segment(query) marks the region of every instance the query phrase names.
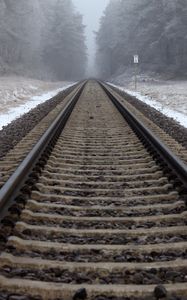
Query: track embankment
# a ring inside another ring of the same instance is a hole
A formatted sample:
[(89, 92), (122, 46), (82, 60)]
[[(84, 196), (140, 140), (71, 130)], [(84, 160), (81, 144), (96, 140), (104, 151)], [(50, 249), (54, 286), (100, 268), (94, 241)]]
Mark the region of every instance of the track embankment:
[[(21, 300), (79, 300), (89, 299), (93, 300), (162, 299), (187, 299), (187, 216), (184, 190), (176, 177), (168, 175), (168, 167), (154, 155), (127, 123), (99, 84), (94, 81), (88, 81), (63, 130), (45, 158), (45, 162), (36, 166), (31, 181), (27, 182), (2, 225), (0, 231), (1, 242), (0, 267), (0, 300)], [(14, 151), (9, 153), (1, 165), (2, 188), (13, 171), (35, 142), (29, 133), (16, 147)], [(134, 108), (127, 103), (128, 108), (185, 162), (187, 157), (186, 150), (169, 136)], [(52, 121), (63, 107), (58, 106), (34, 130), (35, 141), (45, 130), (50, 117)]]

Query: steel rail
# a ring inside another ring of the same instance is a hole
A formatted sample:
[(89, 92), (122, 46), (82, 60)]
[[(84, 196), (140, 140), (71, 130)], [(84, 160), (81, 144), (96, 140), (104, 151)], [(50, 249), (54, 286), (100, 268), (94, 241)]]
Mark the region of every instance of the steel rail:
[(62, 131), (66, 123), (84, 88), (85, 84), (86, 83), (82, 83), (75, 95), (69, 100), (65, 107), (56, 118), (33, 148), (30, 152), (15, 171), (1, 189), (0, 192), (0, 222), (14, 201), (15, 197), (17, 196), (28, 176), (31, 171), (37, 163), (47, 147)]
[(122, 115), (127, 121), (133, 130), (134, 130), (142, 137), (143, 137), (147, 144), (151, 146), (156, 152), (164, 161), (175, 174), (183, 185), (183, 186), (186, 192), (187, 190), (187, 165), (172, 152), (154, 133), (149, 129), (131, 112), (123, 105), (121, 103), (113, 93), (111, 93), (107, 87), (111, 87), (109, 85), (102, 83), (104, 82), (99, 82), (101, 86), (113, 103)]

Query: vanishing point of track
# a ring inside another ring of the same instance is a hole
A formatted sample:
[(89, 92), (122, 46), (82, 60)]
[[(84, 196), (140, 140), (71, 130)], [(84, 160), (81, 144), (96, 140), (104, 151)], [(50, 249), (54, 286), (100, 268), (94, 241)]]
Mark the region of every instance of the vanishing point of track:
[[(187, 154), (186, 150), (150, 121), (128, 104), (110, 88), (105, 86), (106, 91), (95, 81), (80, 84), (65, 102), (53, 112), (34, 130), (9, 153), (0, 164), (2, 192), (0, 196), (1, 213), (0, 244), (0, 299), (20, 300), (41, 299), (45, 300), (70, 299), (76, 300), (81, 299), (161, 299), (187, 299), (187, 216), (185, 203), (187, 176), (186, 166)], [(116, 107), (122, 110), (124, 105), (164, 143), (157, 153), (148, 142), (141, 136), (140, 124), (135, 132), (128, 123), (120, 113)], [(61, 110), (63, 112), (59, 119), (64, 119), (61, 129), (54, 126), (57, 130), (56, 138), (52, 136), (48, 148), (43, 147), (45, 140), (43, 136), (48, 126), (48, 122), (54, 122)], [(38, 147), (38, 157), (29, 153), (41, 135), (44, 141)], [(25, 171), (18, 166), (25, 157)], [(75, 100), (67, 112), (71, 97)], [(172, 151), (168, 153), (164, 146), (165, 143)], [(17, 169), (20, 176), (18, 180), (14, 171)], [(120, 101), (115, 104), (115, 96)]]

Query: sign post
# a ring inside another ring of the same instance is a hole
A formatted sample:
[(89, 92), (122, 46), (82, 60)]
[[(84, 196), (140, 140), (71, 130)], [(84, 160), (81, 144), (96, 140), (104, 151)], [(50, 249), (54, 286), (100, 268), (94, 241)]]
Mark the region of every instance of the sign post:
[(139, 61), (139, 56), (138, 55), (134, 55), (134, 59), (135, 71), (135, 90), (137, 90), (137, 69), (139, 68), (137, 68)]

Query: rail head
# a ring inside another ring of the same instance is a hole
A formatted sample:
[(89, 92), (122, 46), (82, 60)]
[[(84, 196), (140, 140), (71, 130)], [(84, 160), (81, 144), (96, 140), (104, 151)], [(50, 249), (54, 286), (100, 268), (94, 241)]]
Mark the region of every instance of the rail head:
[(109, 85), (100, 81), (99, 82), (100, 84), (103, 89), (111, 100), (122, 115), (127, 121), (132, 128), (133, 129), (145, 140), (147, 144), (151, 146), (151, 147), (162, 159), (175, 174), (182, 184), (186, 192), (187, 190), (187, 165), (172, 152), (154, 133), (148, 128), (131, 112), (123, 105), (122, 104), (118, 98), (108, 89)]

